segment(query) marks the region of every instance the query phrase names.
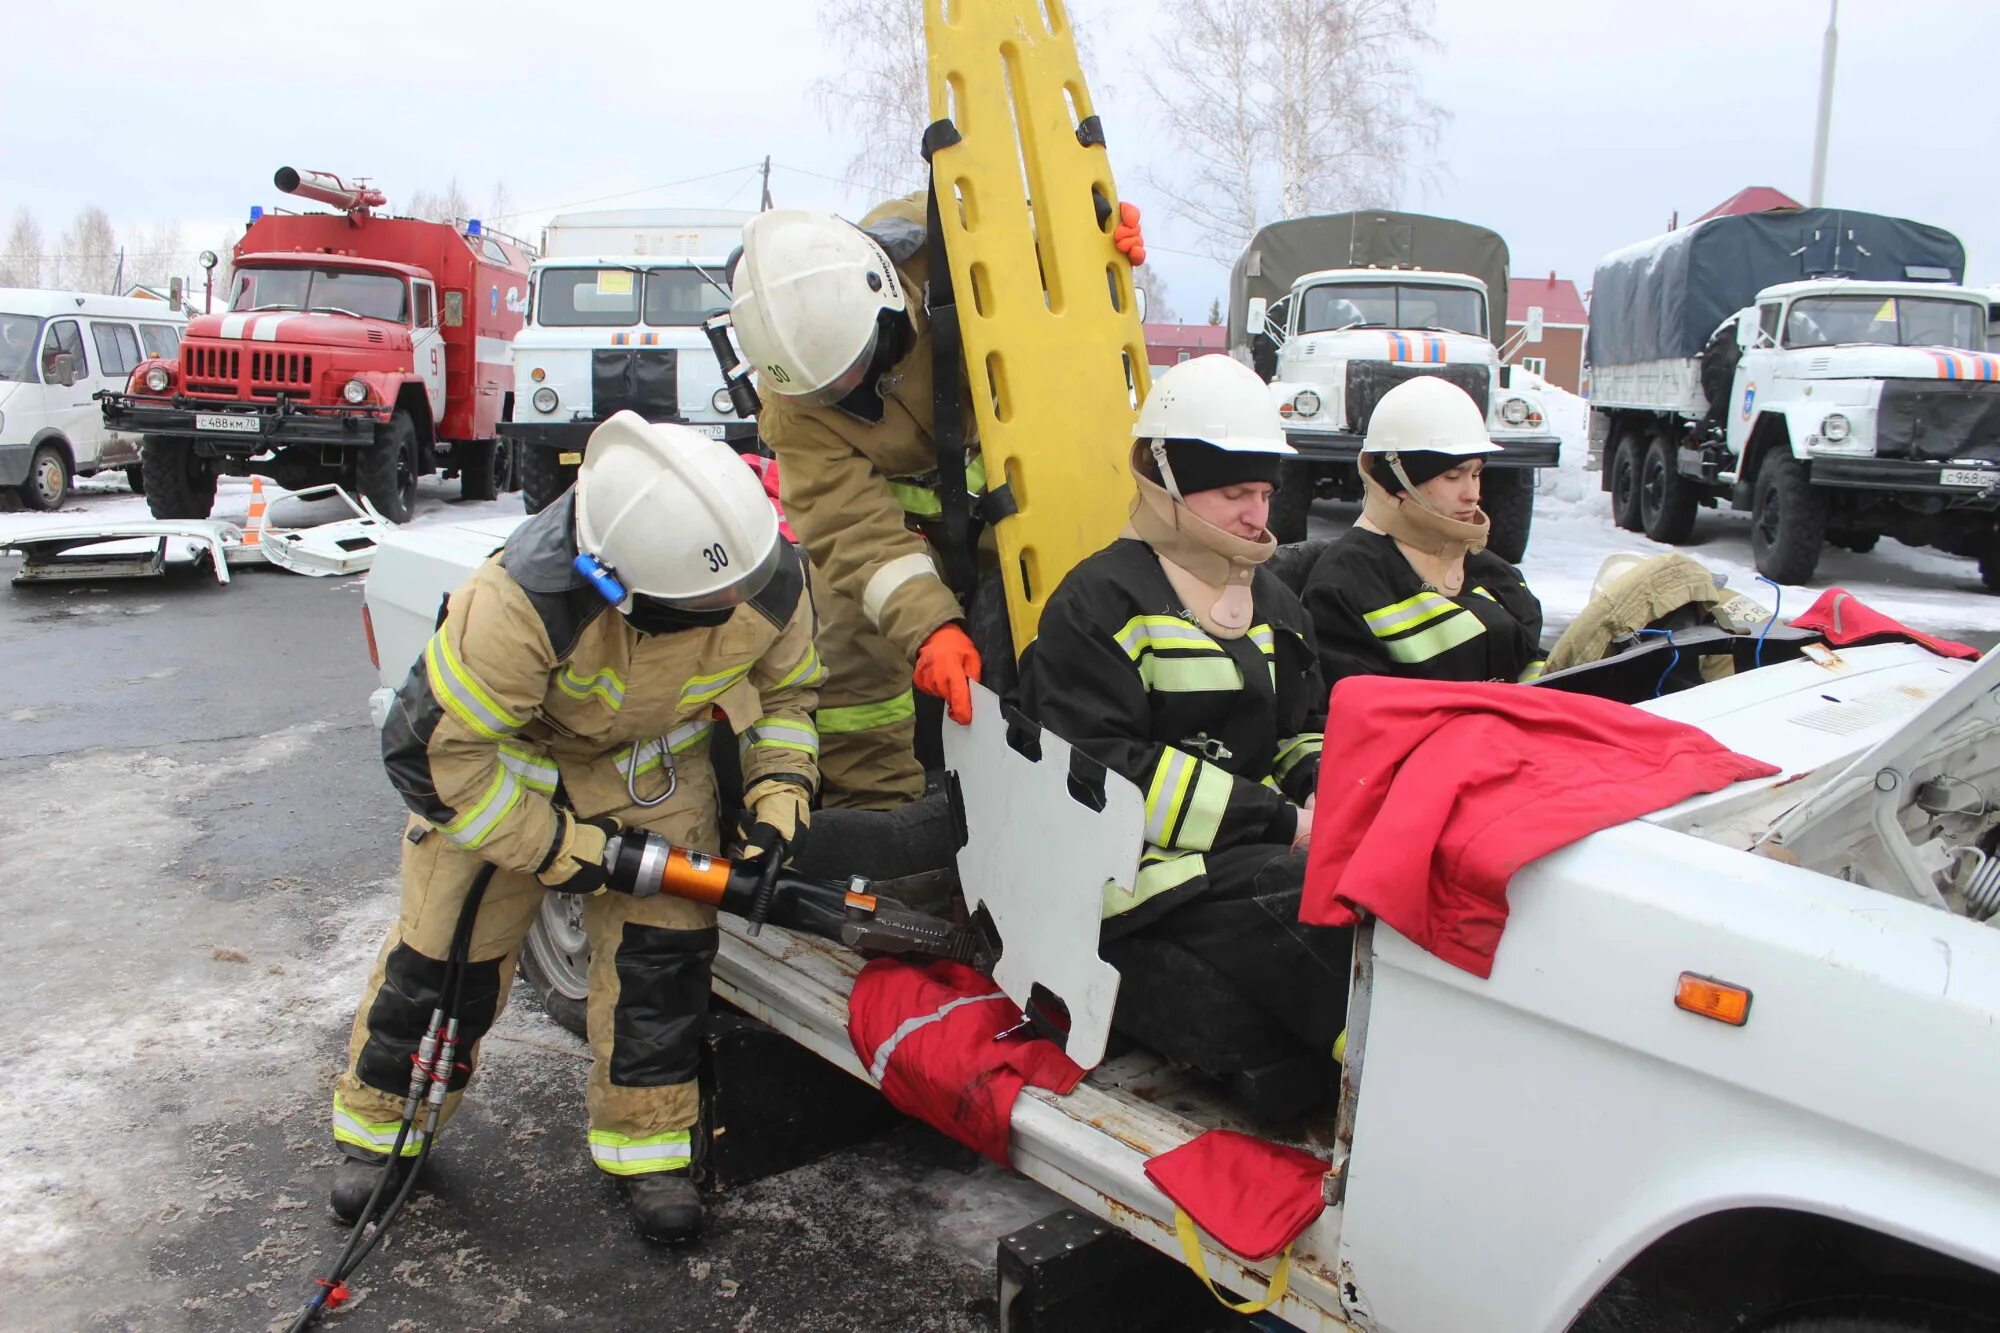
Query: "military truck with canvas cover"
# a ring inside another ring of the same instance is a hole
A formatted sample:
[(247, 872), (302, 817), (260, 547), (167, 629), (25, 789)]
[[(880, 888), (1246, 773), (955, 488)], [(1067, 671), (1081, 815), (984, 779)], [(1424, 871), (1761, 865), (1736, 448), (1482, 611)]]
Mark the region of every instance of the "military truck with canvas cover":
[(516, 446), (526, 510), (536, 513), (573, 483), (585, 440), (597, 424), (620, 409), (632, 409), (654, 422), (683, 424), (729, 442), (741, 452), (756, 448), (756, 425), (733, 411), (702, 321), (729, 306), (726, 267), (749, 213), (726, 210), (605, 210), (557, 215), (543, 232), (543, 257), (534, 267), (527, 325), (514, 342), (516, 392), (501, 430)]
[(1864, 553), (1882, 536), (1978, 559), (1986, 587), (2000, 590), (2000, 360), (1987, 350), (1990, 295), (1962, 286), (1964, 250), (1951, 233), (1918, 222), (1859, 212), (1820, 208), (1717, 217), (1613, 253), (1596, 269), (1586, 356), (1591, 385), (1590, 453), (1619, 525), (1674, 544), (1690, 538), (1698, 508), (1726, 503), (1752, 514), (1751, 545), (1759, 572), (1783, 584), (1810, 580), (1826, 541)]
[(1532, 519), (1533, 469), (1555, 466), (1560, 451), (1537, 390), (1515, 382), (1495, 345), (1507, 311), (1508, 247), (1495, 232), (1467, 223), (1415, 214), (1376, 211), (1307, 217), (1272, 223), (1259, 231), (1231, 271), (1230, 324), (1232, 350), (1270, 383), (1298, 459), (1288, 460), (1270, 524), (1281, 541), (1303, 540), (1308, 507), (1315, 494), (1358, 500), (1363, 492), (1355, 463), (1374, 405), (1392, 386), (1419, 375), (1441, 377), (1466, 390), (1486, 413), (1492, 438), (1503, 450), (1487, 459), (1482, 503), (1492, 520), (1491, 549), (1516, 562), (1525, 552)]

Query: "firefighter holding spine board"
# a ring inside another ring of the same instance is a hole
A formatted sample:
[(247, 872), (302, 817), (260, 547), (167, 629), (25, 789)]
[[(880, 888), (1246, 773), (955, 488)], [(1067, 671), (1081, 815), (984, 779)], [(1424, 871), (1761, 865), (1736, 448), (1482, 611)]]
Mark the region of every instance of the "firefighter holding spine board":
[(334, 1213), (352, 1223), (387, 1170), (408, 1171), (423, 1143), (413, 1132), (390, 1163), (415, 1051), (436, 1006), (453, 926), (482, 866), (495, 867), (474, 921), (460, 1007), (462, 1064), (453, 1072), (447, 1115), (471, 1078), (478, 1044), (505, 1003), (519, 949), (548, 892), (581, 894), (590, 944), (588, 1152), (617, 1185), (642, 1237), (672, 1243), (698, 1234), (703, 1210), (689, 1171), (697, 1104), (697, 1058), (717, 940), (714, 909), (678, 898), (604, 893), (606, 839), (621, 828), (647, 829), (695, 851), (719, 852), (718, 789), (708, 750), (718, 712), (734, 724), (742, 749), (742, 840), (751, 855), (782, 856), (806, 823), (817, 780), (814, 710), (822, 677), (801, 561), (784, 540), (758, 479), (724, 443), (621, 411), (593, 431), (574, 488), (524, 525), (450, 597), (444, 619), (398, 695), (382, 737), (385, 767), (411, 813), (402, 847), (402, 901), (353, 1023), (348, 1066), (334, 1090), (334, 1135), (344, 1155), (331, 1195)]

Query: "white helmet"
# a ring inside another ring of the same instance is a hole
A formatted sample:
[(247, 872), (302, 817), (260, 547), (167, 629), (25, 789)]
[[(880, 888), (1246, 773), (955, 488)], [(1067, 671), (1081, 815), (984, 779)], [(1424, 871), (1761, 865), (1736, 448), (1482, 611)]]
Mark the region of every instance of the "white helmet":
[(1421, 375), (1390, 388), (1377, 402), (1370, 418), (1361, 452), (1395, 454), (1407, 452), (1430, 452), (1462, 457), (1501, 451), (1501, 447), (1491, 440), (1484, 414), (1466, 390), (1435, 375)]
[(884, 248), (860, 229), (830, 214), (779, 208), (754, 215), (743, 227), (743, 256), (735, 272), (731, 320), (747, 361), (757, 370), (761, 390), (818, 406), (838, 401), (857, 388), (875, 353), (884, 312), (900, 314), (908, 308), (902, 281)]
[(681, 425), (649, 423), (632, 410), (620, 410), (591, 432), (576, 485), (576, 534), (579, 550), (596, 558), (624, 586), (627, 596), (618, 609), (630, 612), (634, 598), (649, 598), (680, 611), (717, 611), (734, 605), (760, 592), (780, 563), (780, 537), (776, 516), (756, 474), (726, 444)]
[(1289, 455), (1297, 452), (1285, 439), (1282, 422), (1266, 384), (1250, 369), (1226, 355), (1210, 354), (1180, 362), (1155, 379), (1131, 430), (1135, 438), (1159, 442), (1171, 439), (1196, 439), (1224, 451)]

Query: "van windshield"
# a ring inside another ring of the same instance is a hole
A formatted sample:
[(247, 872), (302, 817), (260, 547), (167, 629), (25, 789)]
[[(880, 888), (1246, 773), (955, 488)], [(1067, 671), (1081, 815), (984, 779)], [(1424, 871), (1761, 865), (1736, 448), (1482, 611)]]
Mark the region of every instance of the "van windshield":
[(1401, 330), (1441, 330), (1481, 337), (1486, 335), (1485, 301), (1478, 292), (1465, 288), (1408, 283), (1362, 284), (1327, 284), (1310, 288), (1304, 293), (1298, 329), (1300, 333), (1336, 331), (1351, 327), (1376, 327)]
[(691, 326), (700, 324), (712, 314), (728, 309), (731, 297), (719, 273), (675, 268), (650, 270), (647, 274), (644, 313), (645, 323), (656, 326)]
[(1972, 301), (1876, 294), (1801, 297), (1792, 303), (1785, 325), (1785, 344), (1790, 347), (1816, 347), (1847, 344), (1903, 346), (1939, 346), (1982, 352), (1986, 345), (1985, 312), (1981, 305)]
[(230, 307), (232, 312), (309, 311), (344, 314), (408, 324), (407, 286), (401, 278), (387, 274), (325, 268), (262, 268), (239, 270), (234, 277)]
[(638, 323), (643, 285), (640, 274), (631, 268), (552, 268), (543, 270), (537, 281), (534, 322), (546, 327), (627, 327)]
[(0, 313), (0, 382), (32, 382), (37, 378), (33, 372), (33, 354), (42, 321), (40, 317)]

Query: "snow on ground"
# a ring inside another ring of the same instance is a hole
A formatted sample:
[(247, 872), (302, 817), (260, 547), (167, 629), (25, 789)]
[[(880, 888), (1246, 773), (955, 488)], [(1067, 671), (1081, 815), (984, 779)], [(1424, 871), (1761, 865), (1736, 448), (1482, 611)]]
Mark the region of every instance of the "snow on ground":
[[(1542, 603), (1551, 637), (1585, 605), (1600, 563), (1616, 551), (1658, 554), (1680, 550), (1769, 608), (1778, 599), (1771, 585), (1759, 580), (1749, 549), (1749, 515), (1728, 510), (1701, 509), (1692, 543), (1677, 549), (1615, 527), (1599, 473), (1584, 471), (1589, 413), (1585, 400), (1552, 387), (1543, 392), (1551, 425), (1563, 439), (1561, 465), (1539, 477), (1534, 523), (1522, 571)], [(2000, 598), (1984, 592), (1974, 560), (1902, 545), (1887, 537), (1867, 556), (1829, 546), (1823, 554), (1812, 587), (1786, 586), (1777, 610), (1784, 619), (1803, 613), (1827, 587), (1842, 587), (1862, 601), (1916, 629), (1949, 634), (2000, 634)]]

